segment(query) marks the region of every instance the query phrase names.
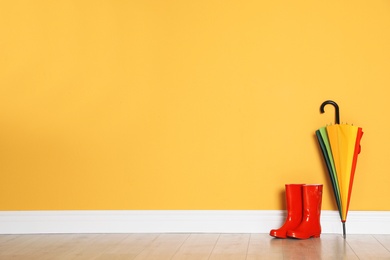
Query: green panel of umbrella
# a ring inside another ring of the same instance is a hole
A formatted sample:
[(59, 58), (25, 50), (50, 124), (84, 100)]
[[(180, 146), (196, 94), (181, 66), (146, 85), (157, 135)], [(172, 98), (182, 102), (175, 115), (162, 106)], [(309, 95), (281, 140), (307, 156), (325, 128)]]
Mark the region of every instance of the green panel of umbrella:
[(336, 124), (326, 126), (321, 128), (316, 131), (316, 135), (329, 175), (332, 185), (334, 195), (343, 227), (343, 236), (346, 237), (345, 224), (347, 217), (351, 196), (358, 154), (360, 153), (360, 141), (363, 135), (362, 128), (356, 126), (345, 124), (340, 124), (339, 115), (339, 107), (334, 101), (328, 100), (323, 102), (320, 108), (320, 112), (324, 114), (324, 107), (329, 104), (335, 106)]

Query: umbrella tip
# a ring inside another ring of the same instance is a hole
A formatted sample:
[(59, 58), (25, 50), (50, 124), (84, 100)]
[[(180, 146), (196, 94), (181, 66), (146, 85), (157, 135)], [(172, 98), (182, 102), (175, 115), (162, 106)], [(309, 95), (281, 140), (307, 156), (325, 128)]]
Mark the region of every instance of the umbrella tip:
[(345, 222), (342, 222), (343, 230), (343, 238), (346, 239), (346, 229)]

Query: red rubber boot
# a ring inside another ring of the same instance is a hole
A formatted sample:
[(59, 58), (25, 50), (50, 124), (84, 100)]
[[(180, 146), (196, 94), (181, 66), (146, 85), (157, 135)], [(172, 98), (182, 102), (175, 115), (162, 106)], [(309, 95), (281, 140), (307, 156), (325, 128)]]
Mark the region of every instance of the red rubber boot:
[(301, 223), (302, 219), (302, 211), (303, 207), (302, 196), (302, 188), (303, 184), (286, 184), (285, 187), (286, 193), (285, 191), (286, 198), (287, 216), (285, 222), (282, 227), (278, 229), (274, 229), (270, 231), (270, 236), (281, 238), (286, 238), (288, 230), (294, 229)]
[(307, 239), (311, 237), (320, 237), (321, 231), (320, 218), (322, 199), (322, 195), (323, 185), (322, 184), (318, 185), (305, 185), (302, 187), (303, 197), (303, 218), (301, 223), (296, 228), (292, 229), (287, 232), (287, 236), (289, 237), (301, 239)]

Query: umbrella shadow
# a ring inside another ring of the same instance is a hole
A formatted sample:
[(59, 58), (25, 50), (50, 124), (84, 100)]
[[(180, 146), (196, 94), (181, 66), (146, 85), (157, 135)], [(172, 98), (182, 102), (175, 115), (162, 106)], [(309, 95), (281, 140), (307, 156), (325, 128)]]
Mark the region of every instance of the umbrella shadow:
[[(323, 170), (323, 174), (326, 176), (324, 186), (323, 188), (326, 190), (327, 194), (334, 194), (333, 187), (331, 180), (331, 178), (326, 177), (329, 175), (326, 169), (327, 169), (327, 166), (325, 160), (321, 154), (319, 154), (319, 157), (321, 157), (321, 165)], [(316, 135), (314, 133), (313, 138), (313, 140), (319, 150), (321, 150), (321, 148), (318, 142)], [(337, 204), (335, 199), (332, 199), (331, 202), (332, 208), (336, 210), (338, 210)], [(332, 197), (334, 197), (333, 195)]]

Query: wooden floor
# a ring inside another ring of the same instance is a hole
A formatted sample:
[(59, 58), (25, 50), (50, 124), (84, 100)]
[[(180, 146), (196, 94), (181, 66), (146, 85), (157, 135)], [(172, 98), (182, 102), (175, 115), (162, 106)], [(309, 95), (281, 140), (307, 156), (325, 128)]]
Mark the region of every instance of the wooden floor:
[(340, 235), (328, 234), (322, 234), (320, 238), (314, 238), (306, 240), (284, 239), (275, 239), (266, 234), (49, 234), (51, 235), (0, 235), (0, 259), (124, 259), (197, 259), (232, 259), (236, 260), (245, 259), (249, 260), (260, 259), (345, 259), (390, 259), (390, 235), (348, 235), (345, 241)]

